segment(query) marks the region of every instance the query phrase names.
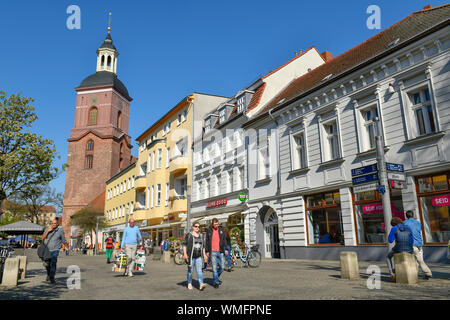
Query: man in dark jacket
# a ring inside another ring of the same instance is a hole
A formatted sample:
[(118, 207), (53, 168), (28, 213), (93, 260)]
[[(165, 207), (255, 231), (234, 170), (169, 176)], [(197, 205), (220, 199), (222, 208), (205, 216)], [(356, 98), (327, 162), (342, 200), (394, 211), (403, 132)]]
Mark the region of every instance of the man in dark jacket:
[(395, 239), (395, 244), (391, 251), (388, 253), (387, 260), (388, 267), (391, 274), (392, 279), (395, 283), (395, 270), (393, 266), (393, 257), (395, 253), (406, 252), (414, 254), (413, 245), (414, 241), (413, 234), (410, 228), (402, 224), (402, 220), (398, 217), (394, 217), (391, 221), (391, 226), (393, 227), (390, 232), (388, 239), (389, 243), (393, 243)]
[(214, 282), (214, 288), (218, 288), (222, 282), (218, 279), (223, 271), (223, 254), (227, 255), (228, 253), (227, 247), (228, 245), (226, 238), (225, 230), (220, 226), (217, 218), (213, 218), (212, 223), (212, 227), (209, 228), (206, 234), (206, 244), (205, 248), (207, 257), (211, 257), (212, 268), (213, 272)]

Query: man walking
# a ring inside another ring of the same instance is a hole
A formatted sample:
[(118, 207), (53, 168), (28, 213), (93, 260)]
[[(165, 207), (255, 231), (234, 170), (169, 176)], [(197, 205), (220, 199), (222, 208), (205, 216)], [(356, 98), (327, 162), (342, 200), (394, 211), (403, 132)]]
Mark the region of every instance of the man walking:
[(433, 276), (431, 271), (424, 261), (423, 256), (423, 249), (422, 251), (423, 243), (421, 231), (422, 231), (422, 226), (420, 222), (414, 219), (414, 212), (410, 210), (405, 213), (407, 220), (403, 222), (404, 225), (410, 228), (413, 234), (413, 240), (414, 238), (413, 246), (414, 254), (419, 270), (419, 265), (425, 276), (426, 281)]
[(125, 247), (125, 253), (127, 257), (127, 270), (125, 271), (125, 275), (128, 275), (129, 278), (133, 276), (132, 272), (134, 264), (138, 242), (141, 246), (142, 238), (140, 231), (138, 227), (134, 225), (134, 219), (131, 218), (129, 221), (129, 225), (125, 228), (120, 246), (121, 248), (121, 253)]
[(414, 241), (412, 231), (406, 226), (402, 224), (402, 220), (398, 217), (394, 217), (391, 221), (392, 228), (388, 237), (389, 244), (395, 241), (395, 244), (391, 251), (388, 253), (387, 260), (388, 267), (393, 281), (395, 282), (395, 270), (393, 264), (393, 257), (395, 253), (406, 252), (413, 254), (413, 243)]
[(219, 226), (218, 218), (213, 218), (212, 223), (212, 227), (209, 228), (206, 235), (206, 246), (205, 250), (208, 258), (211, 257), (212, 269), (213, 271), (214, 283), (213, 287), (217, 289), (222, 282), (218, 279), (223, 271), (223, 253), (228, 254), (228, 250), (226, 249), (228, 245), (226, 238), (225, 232), (222, 226)]
[(111, 259), (114, 247), (114, 238), (112, 237), (112, 233), (109, 233), (108, 237), (105, 242), (106, 242), (106, 252), (107, 264), (109, 264)]
[(57, 219), (53, 219), (51, 226), (47, 229), (42, 238), (42, 241), (47, 240), (45, 243), (47, 246), (51, 254), (51, 258), (44, 260), (44, 266), (46, 267), (47, 275), (46, 281), (50, 281), (51, 285), (56, 283), (55, 278), (57, 261), (60, 250), (63, 244), (68, 248), (68, 244), (66, 241), (63, 229), (62, 227), (59, 227), (59, 223)]

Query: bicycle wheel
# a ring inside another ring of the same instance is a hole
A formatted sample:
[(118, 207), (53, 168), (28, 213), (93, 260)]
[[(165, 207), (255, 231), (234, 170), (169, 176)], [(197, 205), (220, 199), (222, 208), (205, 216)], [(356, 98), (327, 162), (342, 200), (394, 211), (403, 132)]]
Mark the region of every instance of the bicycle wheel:
[(181, 252), (176, 252), (174, 256), (174, 261), (176, 265), (182, 265), (184, 262), (183, 254), (179, 253)]
[(257, 267), (260, 265), (261, 259), (261, 255), (259, 252), (255, 251), (250, 251), (248, 255), (248, 265), (253, 268)]

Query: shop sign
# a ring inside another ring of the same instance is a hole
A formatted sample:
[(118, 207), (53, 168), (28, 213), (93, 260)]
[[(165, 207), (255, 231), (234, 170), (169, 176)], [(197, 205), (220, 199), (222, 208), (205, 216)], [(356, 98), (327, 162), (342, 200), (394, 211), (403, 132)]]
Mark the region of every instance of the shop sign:
[(187, 212), (179, 212), (178, 215), (179, 218), (186, 218), (187, 216)]
[(174, 217), (171, 213), (168, 217), (168, 221), (170, 221), (174, 220)]
[(432, 206), (436, 207), (445, 206), (450, 206), (450, 194), (446, 195), (438, 196), (431, 198)]
[[(368, 214), (378, 213), (382, 213), (383, 211), (383, 207), (382, 203), (374, 203), (376, 204), (371, 204), (365, 205), (362, 207), (363, 211), (363, 213)], [(391, 201), (391, 209), (393, 213), (398, 212), (398, 211), (394, 204)]]
[(207, 203), (206, 208), (211, 208), (216, 207), (223, 206), (227, 205), (227, 199), (222, 199), (213, 201)]
[(240, 192), (242, 193), (239, 193), (238, 198), (241, 202), (245, 202), (247, 198), (246, 194), (244, 192)]

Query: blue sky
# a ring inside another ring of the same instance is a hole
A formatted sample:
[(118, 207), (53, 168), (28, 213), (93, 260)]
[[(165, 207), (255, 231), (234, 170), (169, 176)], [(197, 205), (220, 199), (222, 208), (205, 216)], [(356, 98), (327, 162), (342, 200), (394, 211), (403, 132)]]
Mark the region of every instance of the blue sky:
[[(74, 123), (75, 89), (84, 78), (96, 71), (96, 50), (102, 43), (107, 33), (108, 11), (112, 12), (112, 38), (119, 53), (117, 73), (128, 89), (133, 100), (131, 104), (130, 133), (132, 141), (184, 97), (194, 91), (224, 96), (230, 96), (260, 77), (294, 57), (295, 51), (315, 46), (320, 52), (328, 51), (337, 56), (428, 4), (441, 5), (446, 1), (420, 0), (405, 0), (291, 1), (236, 0), (220, 1), (209, 0), (137, 1), (101, 1), (64, 0), (22, 1), (1, 1), (0, 8), (0, 90), (32, 97), (38, 118), (31, 130), (54, 141), (60, 158), (54, 163), (59, 167), (67, 161), (68, 139)], [(81, 10), (81, 30), (68, 30), (66, 21), (70, 15), (65, 12), (70, 5), (78, 5)], [(365, 23), (370, 16), (365, 10), (371, 5), (378, 5), (381, 10), (381, 30), (369, 30)], [(65, 173), (50, 184), (60, 192), (64, 192)], [(137, 147), (134, 143), (133, 154), (137, 157)]]

